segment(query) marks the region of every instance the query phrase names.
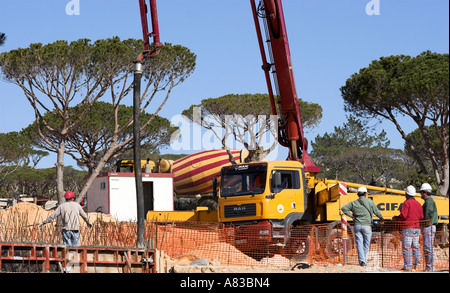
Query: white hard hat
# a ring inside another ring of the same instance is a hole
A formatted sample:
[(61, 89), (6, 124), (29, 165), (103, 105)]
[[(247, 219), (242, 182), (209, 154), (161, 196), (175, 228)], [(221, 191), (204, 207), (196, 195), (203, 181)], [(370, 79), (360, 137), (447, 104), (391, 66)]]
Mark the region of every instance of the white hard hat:
[(359, 187), (357, 190), (358, 195), (360, 193), (367, 193), (368, 192), (366, 187), (362, 186), (363, 187)]
[(431, 193), (432, 189), (431, 185), (427, 183), (423, 183), (420, 188), (420, 191), (424, 191), (429, 192)]
[(411, 185), (409, 186), (405, 189), (406, 194), (410, 196), (415, 196), (416, 192), (416, 190), (414, 186)]

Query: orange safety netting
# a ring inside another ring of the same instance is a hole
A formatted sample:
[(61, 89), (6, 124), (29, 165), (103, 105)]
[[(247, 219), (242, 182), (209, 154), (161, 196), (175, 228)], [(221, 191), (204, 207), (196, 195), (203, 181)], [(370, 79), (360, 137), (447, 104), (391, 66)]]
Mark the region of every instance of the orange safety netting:
[[(154, 240), (155, 248), (162, 250), (172, 258), (187, 258), (192, 260), (206, 258), (226, 266), (256, 266), (285, 267), (292, 266), (299, 262), (316, 263), (350, 264), (359, 265), (355, 236), (354, 225), (347, 225), (347, 238), (342, 229), (341, 223), (333, 223), (309, 225), (297, 227), (282, 228), (278, 230), (274, 229), (268, 232), (257, 225), (244, 225), (233, 227), (215, 223), (185, 222), (154, 222), (149, 225), (152, 230), (151, 234)], [(417, 270), (425, 270), (426, 258), (434, 255), (434, 270), (449, 269), (449, 257), (448, 232), (447, 228), (436, 232), (432, 245), (433, 251), (424, 250), (424, 240), (431, 235), (424, 230), (426, 222), (415, 223), (419, 226), (416, 234), (411, 236), (406, 233), (407, 223), (403, 222), (385, 222), (379, 227), (373, 229), (370, 248), (367, 259), (367, 267), (382, 268), (403, 269), (405, 259), (411, 259), (411, 268)], [(405, 244), (409, 241), (411, 243), (417, 243), (416, 255), (417, 265), (414, 266), (413, 248), (407, 249)]]
[[(255, 225), (227, 226), (221, 223), (189, 222), (150, 222), (146, 223), (145, 239), (147, 247), (161, 250), (172, 259), (183, 259), (194, 260), (206, 258), (223, 266), (244, 266), (291, 267), (300, 262), (322, 264), (345, 264), (359, 265), (358, 254), (355, 239), (355, 226), (347, 224), (346, 233), (340, 222), (289, 227), (276, 227), (265, 221)], [(370, 248), (367, 260), (367, 266), (374, 269), (383, 268), (402, 269), (409, 259), (413, 268), (420, 271), (426, 269), (426, 259), (434, 255), (434, 266), (436, 270), (449, 269), (449, 243), (448, 224), (439, 224), (431, 246), (433, 250), (426, 250), (427, 242), (432, 238), (426, 228), (428, 222), (412, 223), (386, 221), (379, 227), (373, 229)], [(87, 246), (136, 247), (137, 238), (137, 224), (133, 222), (99, 222), (91, 228), (82, 226), (80, 232), (80, 245)], [(36, 225), (26, 226), (18, 224), (14, 221), (0, 222), (0, 242), (62, 243), (60, 229), (55, 225), (49, 225), (37, 230)], [(416, 234), (408, 234), (407, 229), (410, 223), (419, 226)], [(418, 249), (407, 249), (406, 243), (417, 244)], [(414, 267), (414, 250), (416, 254), (415, 259), (419, 263)]]

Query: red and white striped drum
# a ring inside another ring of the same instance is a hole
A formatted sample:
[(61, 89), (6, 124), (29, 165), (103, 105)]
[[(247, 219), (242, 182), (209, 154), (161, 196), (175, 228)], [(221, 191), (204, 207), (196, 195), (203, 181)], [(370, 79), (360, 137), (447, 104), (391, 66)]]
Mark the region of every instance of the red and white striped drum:
[[(174, 175), (174, 189), (177, 195), (192, 195), (212, 193), (212, 180), (215, 175), (220, 184), (220, 171), (222, 167), (231, 165), (228, 154), (226, 150), (209, 150), (193, 154), (173, 162), (172, 168), (172, 172)], [(248, 155), (248, 150), (230, 150), (236, 163), (242, 163)]]

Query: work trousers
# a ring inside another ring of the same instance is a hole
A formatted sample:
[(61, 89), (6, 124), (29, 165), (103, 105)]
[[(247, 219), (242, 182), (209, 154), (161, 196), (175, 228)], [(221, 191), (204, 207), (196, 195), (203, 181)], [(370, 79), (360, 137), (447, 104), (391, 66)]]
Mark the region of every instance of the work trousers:
[(425, 263), (426, 265), (425, 270), (432, 271), (436, 270), (435, 269), (434, 265), (435, 263), (434, 246), (434, 242), (436, 231), (436, 227), (435, 225), (431, 225), (422, 229), (423, 243), (423, 247)]
[(416, 266), (421, 263), (421, 256), (419, 244), (420, 228), (407, 228), (402, 231), (402, 249), (404, 261), (404, 265), (403, 269), (408, 271), (412, 269), (412, 265)]
[(360, 265), (364, 265), (367, 264), (367, 261), (370, 245), (372, 233), (372, 229), (371, 226), (366, 226), (355, 224), (354, 228), (355, 240), (357, 248), (358, 256), (358, 260)]
[(80, 236), (79, 230), (67, 230), (63, 229), (62, 232), (63, 241), (65, 245), (70, 246), (79, 246), (79, 242)]

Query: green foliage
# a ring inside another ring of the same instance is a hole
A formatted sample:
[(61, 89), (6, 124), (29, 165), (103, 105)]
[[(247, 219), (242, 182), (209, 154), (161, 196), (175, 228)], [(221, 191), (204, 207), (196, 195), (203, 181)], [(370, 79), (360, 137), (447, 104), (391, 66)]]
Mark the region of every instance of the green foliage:
[(334, 127), (334, 132), (329, 134), (325, 133), (323, 137), (317, 136), (314, 150), (318, 151), (317, 147), (321, 147), (327, 149), (347, 149), (355, 147), (368, 148), (376, 147), (383, 148), (387, 148), (390, 143), (386, 135), (386, 133), (383, 129), (378, 135), (370, 135), (370, 133), (374, 131), (363, 121), (352, 116), (349, 116), (347, 122), (341, 127)]
[[(404, 140), (408, 155), (413, 157), (423, 174), (433, 174), (442, 194), (448, 195), (450, 185), (448, 144), (449, 136), (449, 54), (442, 54), (426, 51), (415, 57), (402, 55), (385, 57), (375, 60), (367, 67), (352, 75), (340, 89), (345, 103), (345, 110), (358, 116), (368, 118), (387, 119), (394, 124)], [(412, 119), (417, 126), (417, 131), (412, 135), (406, 135), (398, 116), (406, 116)], [(434, 131), (430, 131), (429, 125), (434, 126)]]
[[(229, 94), (216, 98), (209, 98), (202, 100), (200, 105), (193, 105), (188, 109), (184, 110), (182, 114), (192, 120), (193, 107), (201, 107), (202, 112), (202, 116), (213, 115), (211, 116), (239, 115), (243, 117), (250, 115), (253, 116), (263, 115), (269, 118), (272, 114), (270, 104), (270, 97), (266, 94)], [(320, 105), (315, 103), (310, 103), (299, 99), (299, 105), (303, 126), (306, 128), (312, 128), (318, 125), (322, 116), (322, 109)]]
[(410, 169), (406, 163), (404, 154), (401, 150), (389, 149), (390, 143), (386, 136), (386, 132), (383, 130), (379, 133), (374, 133), (373, 129), (359, 119), (353, 117), (349, 117), (347, 122), (341, 127), (336, 127), (334, 132), (316, 136), (315, 141), (311, 143), (313, 150), (310, 154), (314, 161), (321, 166), (322, 172), (321, 176), (328, 178), (336, 178), (342, 180), (358, 183), (382, 186), (388, 185), (392, 187), (398, 182), (408, 175)]
[(425, 182), (429, 183), (432, 187), (433, 194), (439, 196), (445, 196), (440, 191), (439, 185), (437, 184), (436, 179), (434, 176), (426, 174), (416, 172), (416, 173), (411, 174), (411, 176), (405, 180), (405, 182), (404, 186), (412, 185), (418, 187), (419, 187)]
[[(271, 147), (264, 149), (263, 142), (263, 137), (269, 131), (276, 139), (278, 121), (272, 114), (270, 99), (267, 94), (246, 94), (229, 94), (216, 98), (211, 98), (203, 99), (200, 105), (191, 105), (189, 109), (184, 110), (182, 114), (189, 120), (200, 125), (206, 129), (213, 131), (216, 137), (222, 141), (222, 146), (229, 149), (231, 147), (226, 144), (228, 135), (231, 135), (237, 143), (242, 143), (249, 152), (248, 161), (258, 161), (263, 159), (269, 152), (273, 150), (278, 143), (275, 138)], [(300, 109), (303, 125), (310, 128), (317, 126), (322, 116), (322, 109), (319, 104), (305, 102), (299, 99)], [(199, 119), (194, 118), (194, 109), (198, 107), (201, 111)], [(223, 132), (214, 129), (212, 125), (222, 128)]]
[[(57, 199), (57, 194), (55, 193), (56, 187), (56, 172), (55, 168), (36, 169), (26, 166), (19, 166), (15, 171), (10, 173), (2, 180), (0, 180), (0, 197), (11, 197), (14, 192), (18, 191), (21, 193), (31, 196), (36, 196), (39, 198), (46, 198)], [(65, 174), (64, 183), (67, 189), (68, 190), (72, 190), (76, 193), (78, 193), (86, 180), (85, 178), (88, 172), (77, 170), (69, 166), (70, 167), (65, 167)], [(13, 168), (12, 166), (8, 168)]]
[[(63, 194), (64, 152), (74, 156), (74, 149), (81, 154), (79, 159), (81, 164), (88, 164), (92, 172), (94, 160), (98, 165), (95, 172), (99, 172), (105, 163), (113, 156), (123, 151), (132, 141), (129, 130), (132, 120), (131, 112), (120, 106), (123, 100), (133, 90), (133, 62), (143, 50), (143, 41), (131, 39), (122, 41), (117, 37), (92, 42), (86, 38), (71, 42), (58, 41), (45, 45), (40, 43), (32, 44), (27, 48), (21, 48), (0, 54), (0, 63), (2, 75), (6, 80), (19, 86), (35, 111), (36, 133), (34, 143), (47, 150), (57, 153), (56, 171), (58, 184), (58, 192), (61, 199)], [(146, 80), (141, 98), (141, 113), (145, 110), (158, 92), (166, 90), (166, 96), (155, 111), (156, 115), (166, 102), (173, 87), (184, 81), (194, 71), (196, 56), (183, 46), (177, 45), (165, 44), (158, 56), (144, 61), (144, 76)], [(146, 144), (156, 144), (154, 137), (159, 136), (157, 144), (164, 145), (168, 142), (159, 138), (174, 130), (168, 126), (163, 130), (162, 125), (167, 122), (156, 116), (144, 115), (142, 129), (147, 138)], [(89, 114), (93, 106), (106, 93), (110, 93), (113, 109), (107, 113), (102, 109), (97, 109), (98, 113)], [(120, 115), (120, 121), (114, 119), (119, 113), (125, 111), (128, 117)], [(98, 115), (102, 115), (107, 127), (103, 127)], [(103, 154), (101, 159), (91, 157)], [(27, 130), (30, 137), (34, 130)], [(88, 163), (85, 159), (91, 156)]]
[(175, 86), (181, 83), (192, 74), (195, 69), (196, 63), (196, 55), (187, 48), (180, 45), (173, 45), (169, 43), (165, 43), (156, 57), (144, 60), (144, 79), (148, 82), (154, 84), (155, 87), (159, 89), (164, 89), (168, 86)]
[[(438, 161), (438, 164), (443, 165), (445, 162), (442, 160), (445, 158), (445, 154), (443, 152), (441, 141), (438, 137), (438, 134), (444, 131), (448, 132), (446, 135), (447, 139), (446, 143), (448, 146), (448, 134), (449, 128), (441, 130), (440, 126), (436, 132), (436, 128), (434, 125), (426, 126), (422, 129), (426, 132), (430, 142), (433, 153), (435, 154)], [(422, 157), (425, 162), (429, 165), (431, 160), (430, 153), (425, 144), (422, 133), (420, 129), (416, 129), (407, 135), (408, 141), (413, 145), (415, 150), (418, 155)], [(405, 152), (412, 157), (411, 150), (405, 145)]]
[(202, 100), (200, 105), (194, 105), (190, 107), (190, 109), (183, 111), (183, 115), (188, 116), (192, 114), (191, 110), (194, 106), (201, 107), (206, 113), (226, 115), (239, 115), (243, 116), (252, 115), (271, 115), (269, 97), (265, 94), (229, 94), (216, 98), (209, 98)]
[[(104, 153), (106, 149), (108, 149), (113, 138), (116, 133), (115, 126), (114, 109), (112, 104), (104, 102), (96, 102), (93, 105), (88, 116), (83, 119), (78, 126), (68, 138), (66, 142), (66, 152), (71, 154), (77, 161), (80, 166), (87, 167), (90, 174)], [(171, 136), (178, 128), (172, 127), (169, 120), (156, 115), (153, 120), (141, 135), (141, 148), (152, 150), (159, 148), (163, 148), (169, 145)], [(128, 122), (133, 113), (133, 106), (119, 105), (117, 119), (119, 128), (126, 127), (120, 134), (119, 142), (123, 142), (133, 136), (133, 131), (132, 126)], [(34, 146), (41, 148), (45, 148), (46, 144), (35, 131), (37, 126), (35, 122), (23, 130), (32, 142)], [(61, 117), (50, 111), (43, 117), (51, 127), (57, 129), (61, 124)], [(129, 143), (118, 149), (115, 153), (115, 157), (128, 150), (133, 147), (132, 139)], [(46, 132), (45, 128), (41, 126), (45, 137), (55, 143), (58, 142), (59, 137)], [(148, 122), (154, 115), (143, 112), (141, 115), (142, 124)], [(69, 114), (76, 110), (76, 108), (69, 108)], [(72, 116), (73, 121), (78, 120), (78, 116)]]
[(402, 55), (385, 57), (375, 60), (367, 67), (354, 74), (346, 81), (346, 85), (340, 88), (345, 102), (345, 109), (359, 115), (384, 115), (389, 118), (389, 112), (395, 112), (412, 115), (420, 114), (411, 112), (412, 109), (417, 109), (421, 114), (425, 111), (437, 111), (439, 106), (448, 105), (449, 87), (449, 55), (433, 53), (426, 51), (416, 57)]
[(22, 159), (28, 156), (31, 151), (30, 141), (28, 140), (18, 132), (11, 132), (9, 133), (0, 133), (0, 165), (16, 164)]
[[(24, 168), (28, 168), (33, 169), (42, 158), (48, 155), (48, 152), (33, 149), (30, 140), (21, 132), (12, 132), (8, 133), (0, 133), (0, 191), (6, 179), (12, 176), (16, 176), (19, 171)], [(29, 166), (30, 162), (33, 165)]]

